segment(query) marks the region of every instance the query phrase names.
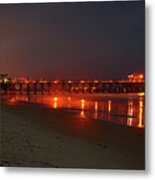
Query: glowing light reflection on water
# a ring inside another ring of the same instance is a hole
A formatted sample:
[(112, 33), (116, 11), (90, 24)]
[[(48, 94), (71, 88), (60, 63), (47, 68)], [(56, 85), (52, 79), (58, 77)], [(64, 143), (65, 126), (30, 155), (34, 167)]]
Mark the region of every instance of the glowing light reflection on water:
[(85, 119), (95, 120), (95, 121), (99, 120), (99, 122), (105, 121), (109, 121), (114, 123), (140, 128), (144, 128), (144, 96), (131, 96), (127, 95), (120, 98), (118, 94), (118, 96), (108, 96), (104, 95), (96, 96), (90, 95), (92, 96), (78, 95), (74, 96), (74, 95), (70, 96), (64, 95), (52, 96), (48, 96), (44, 95), (46, 96), (19, 96), (8, 99), (8, 103), (11, 105), (17, 105), (17, 101), (22, 101), (38, 103), (44, 104), (53, 109), (63, 108), (67, 111), (71, 111), (74, 110), (78, 113), (80, 118)]

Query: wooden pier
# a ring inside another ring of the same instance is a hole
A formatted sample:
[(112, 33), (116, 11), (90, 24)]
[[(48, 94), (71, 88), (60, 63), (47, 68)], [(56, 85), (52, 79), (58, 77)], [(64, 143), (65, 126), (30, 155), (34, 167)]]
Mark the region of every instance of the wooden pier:
[(8, 83), (2, 82), (0, 84), (1, 92), (2, 96), (4, 94), (16, 94), (14, 95), (21, 94), (33, 95), (42, 94), (50, 94), (58, 92), (67, 93), (74, 93), (78, 94), (83, 93), (140, 93), (145, 91), (145, 85), (144, 81), (142, 82), (131, 82), (126, 80), (114, 81), (102, 81), (94, 80), (90, 81), (76, 80), (72, 81), (68, 80), (61, 80), (59, 81), (36, 81), (16, 82), (6, 82)]

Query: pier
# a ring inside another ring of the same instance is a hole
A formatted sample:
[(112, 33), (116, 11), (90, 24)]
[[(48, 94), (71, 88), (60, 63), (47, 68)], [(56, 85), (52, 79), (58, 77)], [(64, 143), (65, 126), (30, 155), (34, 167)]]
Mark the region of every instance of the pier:
[(13, 82), (14, 81), (2, 82), (0, 84), (1, 92), (2, 96), (4, 93), (5, 95), (10, 94), (16, 94), (14, 95), (21, 94), (33, 95), (40, 94), (49, 94), (58, 92), (65, 93), (73, 93), (78, 94), (83, 93), (81, 94), (88, 93), (138, 93), (143, 93), (145, 90), (145, 85), (144, 81), (136, 82), (132, 82), (128, 80), (123, 80), (115, 81), (109, 80), (111, 81), (93, 80), (88, 81), (80, 80), (59, 80), (47, 81), (43, 80), (41, 81), (29, 81), (19, 82), (21, 81)]

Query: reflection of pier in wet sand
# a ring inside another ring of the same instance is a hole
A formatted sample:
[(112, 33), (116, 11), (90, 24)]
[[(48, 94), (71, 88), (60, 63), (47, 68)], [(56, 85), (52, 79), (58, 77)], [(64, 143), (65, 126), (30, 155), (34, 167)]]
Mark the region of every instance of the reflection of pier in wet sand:
[(94, 97), (96, 96), (90, 95), (69, 95), (71, 96), (65, 95), (60, 95), (60, 94), (56, 96), (49, 95), (39, 96), (14, 96), (7, 100), (8, 103), (15, 103), (15, 104), (19, 101), (24, 101), (28, 102), (28, 101), (37, 103), (41, 103), (46, 105), (54, 109), (64, 108), (68, 110), (69, 111), (73, 109), (77, 109), (75, 110), (80, 113), (80, 117), (83, 119), (88, 119), (106, 121), (115, 122), (117, 123), (135, 127), (142, 128), (144, 127), (144, 96), (139, 94), (135, 95), (135, 97), (131, 97), (134, 95), (123, 95), (123, 100), (118, 96), (114, 95), (114, 98), (111, 94), (107, 95), (101, 95)]

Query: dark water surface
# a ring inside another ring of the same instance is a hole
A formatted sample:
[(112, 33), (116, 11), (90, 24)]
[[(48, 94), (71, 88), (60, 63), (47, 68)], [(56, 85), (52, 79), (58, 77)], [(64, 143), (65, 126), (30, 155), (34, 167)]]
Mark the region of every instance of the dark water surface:
[(125, 125), (134, 127), (139, 128), (144, 128), (144, 116), (145, 114), (144, 109), (145, 111), (144, 102), (144, 96), (141, 94), (134, 94), (109, 95), (111, 94), (103, 95), (63, 95), (57, 94), (59, 95), (48, 95), (26, 96), (19, 96), (11, 97), (7, 99), (7, 103), (11, 104), (12, 105), (16, 104), (18, 102), (23, 101), (43, 104), (53, 109), (63, 108), (67, 111), (72, 112), (70, 111), (75, 111), (79, 117), (84, 118), (82, 119), (87, 119), (99, 121), (101, 123), (104, 121), (108, 121), (117, 124)]

